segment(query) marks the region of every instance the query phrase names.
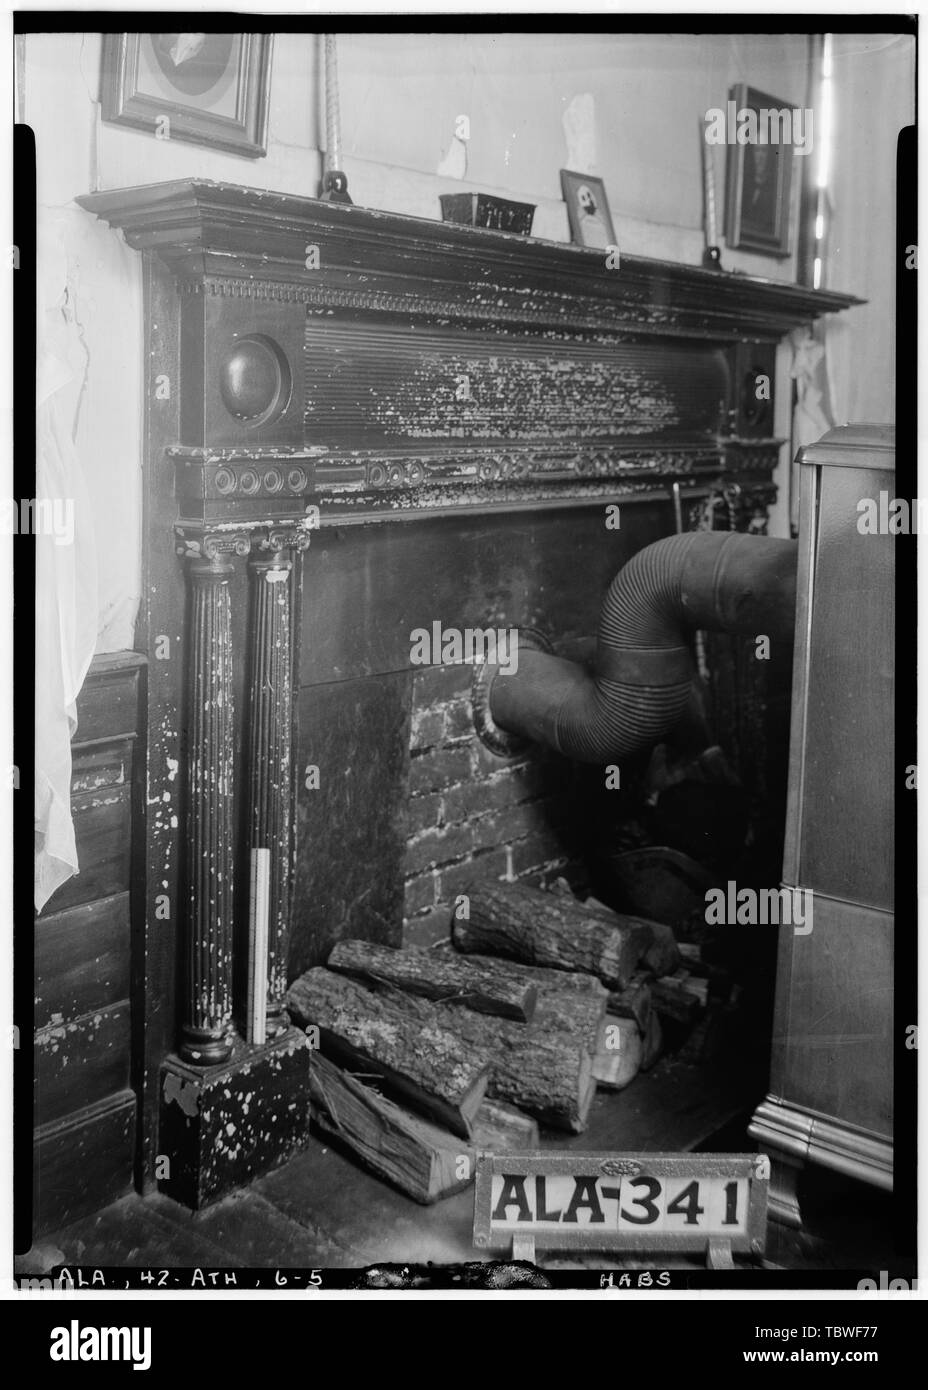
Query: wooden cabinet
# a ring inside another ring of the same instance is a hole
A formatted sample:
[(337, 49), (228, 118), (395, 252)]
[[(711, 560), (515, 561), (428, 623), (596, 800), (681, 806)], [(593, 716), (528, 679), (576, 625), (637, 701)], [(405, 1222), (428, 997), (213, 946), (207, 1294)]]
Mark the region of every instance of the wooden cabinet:
[(798, 935), (790, 925), (781, 927), (770, 1093), (755, 1114), (750, 1133), (773, 1158), (772, 1214), (791, 1225), (801, 1224), (795, 1183), (803, 1162), (812, 1162), (887, 1189), (892, 1185), (893, 1020), (894, 536), (865, 529), (859, 502), (894, 496), (894, 442), (891, 428), (861, 425), (838, 428), (801, 453), (801, 513), (788, 803), (783, 885), (812, 893), (812, 931)]

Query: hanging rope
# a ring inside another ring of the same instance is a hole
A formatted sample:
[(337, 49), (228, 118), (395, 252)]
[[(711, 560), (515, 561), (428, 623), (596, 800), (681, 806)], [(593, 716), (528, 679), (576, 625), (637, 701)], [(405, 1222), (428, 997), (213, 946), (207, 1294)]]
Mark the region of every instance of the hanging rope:
[(325, 167), (327, 172), (340, 170), (340, 122), (336, 38), (334, 34), (326, 33), (324, 37), (325, 55), (326, 141), (326, 152)]
[(350, 204), (352, 200), (348, 193), (347, 179), (341, 168), (341, 140), (337, 61), (336, 34), (325, 33), (324, 40), (326, 148), (323, 169), (323, 200)]

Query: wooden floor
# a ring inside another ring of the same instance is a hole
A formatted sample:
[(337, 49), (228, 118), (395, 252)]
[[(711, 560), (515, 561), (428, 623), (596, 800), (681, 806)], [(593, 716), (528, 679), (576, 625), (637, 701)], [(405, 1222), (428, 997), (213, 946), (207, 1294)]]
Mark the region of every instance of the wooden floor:
[[(130, 1267), (215, 1269), (245, 1267), (356, 1269), (379, 1263), (462, 1263), (480, 1258), (472, 1243), (473, 1188), (426, 1208), (414, 1203), (320, 1139), (311, 1137), (305, 1150), (274, 1171), (196, 1215), (161, 1195), (127, 1197), (42, 1239), (17, 1266), (20, 1274), (39, 1274), (56, 1264)], [(754, 1149), (745, 1133), (753, 1102), (747, 1102), (743, 1082), (732, 1078), (731, 1067), (696, 1066), (669, 1057), (619, 1095), (597, 1094), (587, 1131), (581, 1136), (546, 1136), (546, 1145), (580, 1151), (676, 1151), (711, 1146), (733, 1151)], [(785, 1267), (853, 1268), (864, 1262), (861, 1250), (841, 1250), (841, 1234), (802, 1236), (771, 1226), (767, 1258)], [(542, 1257), (539, 1265), (564, 1268), (591, 1263), (597, 1268), (619, 1268), (622, 1263), (597, 1256), (587, 1261)], [(878, 1213), (872, 1218), (871, 1247), (881, 1225)]]

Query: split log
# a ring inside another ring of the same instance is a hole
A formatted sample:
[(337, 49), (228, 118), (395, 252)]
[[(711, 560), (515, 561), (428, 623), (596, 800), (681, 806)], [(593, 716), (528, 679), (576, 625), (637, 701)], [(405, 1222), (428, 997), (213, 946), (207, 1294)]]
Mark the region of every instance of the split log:
[(601, 1027), (600, 1043), (593, 1064), (593, 1074), (598, 1086), (615, 1091), (624, 1089), (637, 1075), (642, 1060), (642, 1042), (637, 1023), (634, 1018), (620, 1017), (607, 1013)]
[(465, 1010), (444, 1009), (398, 991), (372, 992), (353, 980), (320, 967), (313, 967), (292, 984), (285, 999), (292, 1018), (301, 1026), (318, 1025), (322, 1052), (345, 1069), (381, 1078), (391, 1095), (459, 1135), (469, 1138), (471, 1122), (483, 1099), (489, 1076), (489, 1056), (478, 1045), (465, 1047), (454, 1028), (457, 1015), (479, 1018)]
[[(651, 974), (660, 976), (673, 974), (681, 965), (681, 958), (673, 928), (663, 922), (649, 918), (635, 918), (649, 928), (652, 939), (642, 958), (642, 964)], [(606, 920), (613, 919), (618, 915), (611, 908), (597, 899), (589, 896), (582, 905), (587, 909), (599, 912)]]
[(650, 924), (641, 919), (613, 915), (609, 919), (599, 910), (587, 910), (581, 902), (567, 900), (566, 895), (545, 893), (522, 884), (500, 884), (479, 881), (468, 888), (469, 919), (454, 919), (451, 938), (458, 951), (505, 957), (565, 971), (581, 971), (597, 976), (612, 989), (623, 989), (643, 954), (653, 942)]
[(373, 987), (387, 983), (408, 992), (447, 1004), (460, 1004), (477, 1012), (511, 1018), (524, 1022), (529, 1021), (534, 1013), (537, 995), (534, 985), (498, 968), (493, 960), (464, 959), (452, 952), (410, 948), (394, 949), (359, 940), (346, 940), (337, 944), (328, 957), (327, 968), (360, 980)]
[(538, 1125), (536, 1121), (516, 1108), (501, 1101), (485, 1099), (475, 1117), (473, 1125), (472, 1140), (475, 1148), (500, 1153), (511, 1153), (537, 1150), (540, 1142)]
[(646, 1033), (651, 1010), (651, 988), (649, 979), (641, 972), (636, 972), (623, 991), (611, 992), (608, 997), (607, 1012), (625, 1018), (633, 1018), (642, 1034)]
[(312, 1118), (321, 1129), (350, 1147), (364, 1165), (421, 1204), (429, 1204), (463, 1189), (472, 1181), (475, 1169), (475, 1150), (453, 1134), (409, 1112), (373, 1090), (317, 1052), (312, 1055), (308, 1076)]
[(650, 925), (653, 939), (643, 958), (644, 967), (658, 977), (672, 975), (681, 967), (682, 959), (673, 930), (670, 926), (652, 921)]
[(540, 983), (534, 1025), (554, 1033), (560, 1033), (581, 1039), (592, 1058), (599, 1047), (601, 1025), (606, 1012), (608, 993), (594, 978), (593, 983), (597, 988), (563, 986), (552, 983)]
[(592, 1066), (605, 1006), (605, 990), (542, 987), (532, 1023), (522, 1024), (456, 1009), (452, 1025), (465, 1041), (493, 1059), (487, 1096), (516, 1106), (547, 1125), (579, 1134), (585, 1127), (595, 1090)]

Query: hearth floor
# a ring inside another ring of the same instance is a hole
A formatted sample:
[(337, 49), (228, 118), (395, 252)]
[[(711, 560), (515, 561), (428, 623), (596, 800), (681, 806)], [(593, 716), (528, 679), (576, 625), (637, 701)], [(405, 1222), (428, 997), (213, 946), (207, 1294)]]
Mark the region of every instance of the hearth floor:
[[(278, 1168), (197, 1214), (160, 1195), (128, 1196), (41, 1239), (17, 1264), (19, 1274), (40, 1274), (57, 1264), (153, 1268), (355, 1268), (384, 1263), (458, 1263), (493, 1257), (476, 1251), (472, 1243), (473, 1188), (424, 1208), (373, 1176), (328, 1143), (313, 1136), (305, 1149)], [(716, 1066), (696, 1066), (669, 1057), (621, 1094), (598, 1093), (586, 1132), (582, 1136), (546, 1135), (543, 1146), (578, 1151), (677, 1151), (696, 1148), (753, 1151), (746, 1130), (755, 1099)], [(770, 1224), (767, 1260), (787, 1268), (864, 1268), (889, 1255), (882, 1250), (885, 1214), (875, 1192), (862, 1194), (868, 1216), (853, 1249), (839, 1219), (820, 1218), (810, 1234), (799, 1235)], [(655, 1267), (655, 1260), (619, 1261), (598, 1254), (581, 1262), (571, 1256), (539, 1255), (542, 1267)], [(658, 1259), (661, 1268), (686, 1267), (691, 1261)]]

